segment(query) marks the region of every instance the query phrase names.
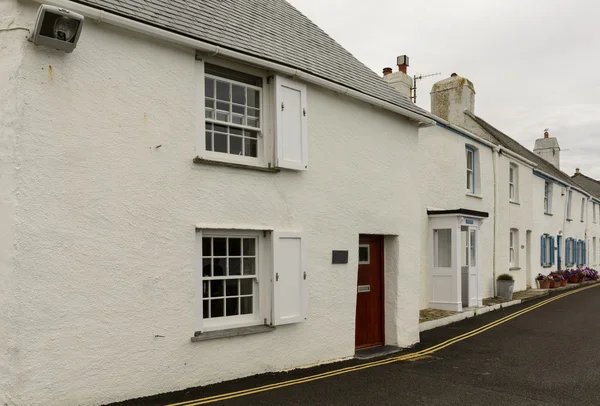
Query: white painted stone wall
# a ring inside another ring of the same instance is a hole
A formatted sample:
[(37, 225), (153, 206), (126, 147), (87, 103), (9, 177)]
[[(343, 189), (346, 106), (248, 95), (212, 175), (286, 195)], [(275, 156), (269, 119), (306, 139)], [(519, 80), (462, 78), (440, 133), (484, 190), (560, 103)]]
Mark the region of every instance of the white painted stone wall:
[[(421, 215), (423, 226), (421, 230), (421, 284), (420, 309), (427, 308), (431, 297), (431, 284), (432, 254), (428, 244), (429, 230), (427, 208), (444, 209), (454, 209), (465, 208), (489, 213), (490, 217), (483, 221), (480, 233), (480, 287), (483, 298), (493, 296), (493, 220), (494, 188), (492, 150), (486, 146), (442, 127), (436, 126), (421, 129), (419, 137), (420, 157), (418, 168), (421, 184), (420, 190), (422, 204)], [(478, 148), (480, 171), (480, 188), (479, 197), (469, 196), (466, 192), (466, 167), (465, 148), (467, 144)]]
[[(17, 188), (16, 183), (16, 173), (21, 161), (15, 154), (15, 150), (20, 142), (19, 136), (22, 123), (23, 99), (19, 94), (17, 85), (24, 47), (23, 39), (28, 32), (22, 30), (0, 31), (0, 282), (0, 405), (10, 404), (14, 401), (13, 394), (17, 384), (15, 375), (20, 349), (17, 343), (17, 332), (21, 325), (11, 316), (18, 312), (20, 304), (17, 300), (16, 295), (19, 288), (14, 252), (15, 217)], [(0, 1), (0, 29), (20, 27), (22, 21), (16, 0)]]
[[(1, 298), (0, 320), (4, 327), (1, 346), (2, 372), (9, 371), (10, 381), (0, 380), (2, 400), (10, 405), (93, 405), (216, 382), (268, 371), (282, 370), (353, 356), (354, 342), (358, 237), (360, 233), (397, 235), (386, 239), (386, 272), (397, 271), (395, 284), (386, 284), (386, 340), (404, 347), (417, 342), (420, 275), (419, 235), (424, 207), (415, 191), (420, 189), (417, 129), (414, 122), (309, 84), (308, 89), (309, 171), (276, 174), (192, 164), (195, 153), (195, 88), (194, 51), (159, 42), (87, 19), (78, 47), (70, 54), (32, 45), (24, 40), (22, 33), (1, 35), (0, 55), (18, 55), (9, 62), (0, 57), (0, 79), (5, 85), (8, 72), (10, 101), (2, 98), (2, 156), (14, 157), (7, 163), (3, 158), (1, 219), (15, 222), (12, 235), (2, 227), (0, 254), (3, 289), (11, 289), (10, 298)], [(279, 327), (272, 333), (191, 344), (194, 327), (194, 225), (198, 223), (255, 224), (304, 229), (308, 244), (309, 288), (309, 318), (304, 323)], [(348, 249), (350, 254), (348, 265), (331, 265), (332, 249)], [(37, 7), (25, 3), (21, 20), (32, 24)], [(482, 206), (476, 198), (469, 205)]]

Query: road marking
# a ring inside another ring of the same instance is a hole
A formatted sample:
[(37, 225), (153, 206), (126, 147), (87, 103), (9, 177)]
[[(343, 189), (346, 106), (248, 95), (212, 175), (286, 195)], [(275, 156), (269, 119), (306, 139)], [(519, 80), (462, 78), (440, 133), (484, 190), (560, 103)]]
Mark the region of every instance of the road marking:
[(305, 377), (262, 386), (213, 396), (166, 405), (167, 406), (196, 406), (235, 398), (294, 385), (300, 384), (344, 374), (391, 363), (425, 357), (442, 349), (472, 337), (545, 305), (562, 298), (589, 289), (600, 286), (600, 284), (595, 284), (586, 287), (563, 293), (521, 310), (510, 314), (478, 328), (465, 333), (428, 348), (412, 353), (371, 362), (343, 368)]

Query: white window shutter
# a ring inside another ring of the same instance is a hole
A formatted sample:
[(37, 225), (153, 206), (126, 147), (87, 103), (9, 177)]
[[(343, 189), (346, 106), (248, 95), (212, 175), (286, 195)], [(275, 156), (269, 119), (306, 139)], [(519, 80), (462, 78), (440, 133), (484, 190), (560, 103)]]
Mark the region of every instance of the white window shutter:
[(196, 258), (195, 281), (195, 331), (203, 331), (203, 295), (202, 272), (203, 263), (202, 258), (202, 233), (200, 230), (196, 230), (195, 242), (196, 246)]
[(307, 121), (307, 93), (305, 85), (282, 77), (277, 76), (275, 80), (276, 90), (275, 106), (276, 114), (276, 137), (277, 167), (297, 170), (306, 170), (308, 163), (308, 144)]
[(273, 241), (272, 247), (273, 251), (273, 325), (281, 325), (301, 322), (307, 317), (308, 303), (308, 277), (306, 267), (305, 240), (300, 232), (273, 231), (272, 235)]

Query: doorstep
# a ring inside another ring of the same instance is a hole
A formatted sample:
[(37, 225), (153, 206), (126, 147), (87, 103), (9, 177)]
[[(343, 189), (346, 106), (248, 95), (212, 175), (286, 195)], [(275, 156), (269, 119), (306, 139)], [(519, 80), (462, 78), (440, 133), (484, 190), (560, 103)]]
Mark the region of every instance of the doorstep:
[(398, 352), (402, 350), (400, 347), (388, 345), (380, 346), (356, 350), (355, 355), (356, 359), (364, 360), (374, 358), (385, 356)]

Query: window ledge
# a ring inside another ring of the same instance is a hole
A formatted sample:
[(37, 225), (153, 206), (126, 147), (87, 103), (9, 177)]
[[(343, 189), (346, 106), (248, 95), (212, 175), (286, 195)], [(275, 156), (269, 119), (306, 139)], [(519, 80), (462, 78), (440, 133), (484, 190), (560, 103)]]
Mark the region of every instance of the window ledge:
[(275, 168), (271, 168), (249, 165), (245, 164), (233, 163), (229, 162), (212, 160), (203, 158), (197, 156), (192, 160), (196, 164), (200, 164), (220, 166), (231, 167), (235, 168), (246, 169), (264, 172), (275, 173), (279, 173), (281, 169)]
[(196, 332), (194, 336), (191, 339), (192, 342), (199, 342), (212, 340), (217, 339), (226, 338), (249, 335), (271, 332), (275, 330), (275, 327), (263, 325), (253, 326), (220, 330), (205, 332)]
[(475, 198), (482, 199), (482, 196), (477, 194), (472, 194), (474, 193), (467, 192), (466, 195), (467, 196)]
[(516, 205), (520, 205), (520, 203), (518, 201), (510, 200), (510, 203)]
[(552, 265), (543, 265), (543, 268), (552, 268)]
[(553, 214), (548, 212), (545, 212), (544, 214), (549, 216), (553, 216)]
[(510, 266), (509, 271), (517, 271), (522, 269), (519, 267), (511, 267)]

